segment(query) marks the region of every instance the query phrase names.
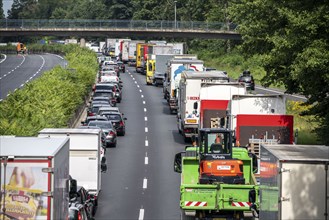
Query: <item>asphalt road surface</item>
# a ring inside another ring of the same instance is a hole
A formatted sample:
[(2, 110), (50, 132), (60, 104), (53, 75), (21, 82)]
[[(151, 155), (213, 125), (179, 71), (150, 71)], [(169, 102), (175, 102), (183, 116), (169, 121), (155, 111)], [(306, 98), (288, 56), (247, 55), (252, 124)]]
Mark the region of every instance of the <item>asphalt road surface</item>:
[(169, 108), (167, 103), (163, 98), (161, 87), (145, 86), (145, 76), (138, 74), (131, 68), (126, 68), (129, 70), (120, 76), (124, 83), (123, 90), (123, 97), (122, 102), (118, 104), (122, 113), (127, 117), (126, 126), (126, 135), (118, 137), (118, 143), (116, 148), (110, 148), (106, 151), (107, 156), (108, 172), (102, 174), (102, 190), (100, 194), (98, 208), (95, 219), (180, 219), (179, 198), (179, 193), (180, 175), (173, 171), (173, 165), (174, 155), (178, 152), (184, 150), (185, 145), (182, 138), (177, 130), (176, 121), (176, 117), (170, 114)]
[(51, 54), (41, 54), (39, 55), (33, 54), (29, 55), (7, 55), (3, 56), (0, 60), (0, 101), (6, 98), (9, 94), (17, 89), (22, 88), (25, 84), (38, 77), (44, 72), (52, 68), (57, 65), (65, 65), (66, 61), (61, 57), (57, 55)]

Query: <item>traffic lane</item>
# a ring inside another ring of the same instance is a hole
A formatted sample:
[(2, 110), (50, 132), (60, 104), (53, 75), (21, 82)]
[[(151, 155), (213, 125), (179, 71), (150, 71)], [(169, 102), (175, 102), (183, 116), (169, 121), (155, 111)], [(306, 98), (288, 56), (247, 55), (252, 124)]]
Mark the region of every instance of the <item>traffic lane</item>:
[(43, 68), (44, 71), (50, 70), (51, 69), (58, 65), (59, 65), (64, 68), (65, 67), (67, 66), (67, 61), (63, 58), (65, 57), (56, 54), (52, 54), (46, 53), (48, 54), (42, 54), (42, 56), (45, 60), (45, 64)]
[(0, 80), (3, 78), (7, 77), (7, 75), (12, 74), (15, 70), (21, 66), (24, 61), (25, 63), (25, 56), (18, 54), (20, 55), (6, 55), (6, 58), (2, 60), (1, 59), (0, 66)]
[(12, 92), (19, 88), (23, 87), (25, 84), (38, 77), (44, 72), (49, 70), (53, 68), (57, 65), (61, 65), (63, 67), (67, 64), (63, 57), (55, 54), (44, 54), (40, 55), (34, 54), (29, 55), (8, 55), (5, 61), (1, 65), (1, 74), (5, 74), (0, 78), (1, 87), (0, 92), (1, 93), (0, 98), (3, 99), (7, 96), (9, 92)]
[(18, 68), (10, 74), (9, 74), (1, 79), (1, 99), (4, 99), (9, 93), (14, 91), (19, 88), (21, 88), (27, 83), (39, 76), (42, 72), (43, 64), (44, 66), (45, 61), (43, 57), (39, 55), (27, 55), (29, 56), (24, 56), (25, 60), (19, 68)]
[(123, 97), (122, 102), (117, 105), (127, 119), (126, 124), (126, 135), (118, 137), (117, 148), (108, 148), (106, 153), (107, 157), (108, 171), (102, 174), (102, 190), (100, 194), (98, 208), (96, 215), (96, 219), (138, 219), (142, 207), (143, 185), (145, 169), (144, 163), (145, 153), (145, 135), (143, 127), (144, 125), (144, 116), (143, 105), (140, 92), (136, 85), (128, 73), (125, 73), (120, 75), (123, 82)]
[(145, 219), (180, 219), (180, 208), (179, 204), (180, 198), (180, 193), (179, 189), (180, 185), (180, 175), (173, 171), (173, 165), (174, 157), (176, 153), (184, 150), (185, 146), (182, 136), (178, 133), (177, 129), (176, 116), (170, 114), (168, 103), (163, 99), (162, 90), (160, 87), (150, 86), (145, 85), (145, 76), (138, 73), (133, 74), (140, 85), (145, 97), (145, 106), (147, 114), (147, 123), (145, 123), (145, 132), (147, 135), (149, 145), (146, 151), (148, 159), (147, 172), (148, 186), (145, 192), (144, 205)]

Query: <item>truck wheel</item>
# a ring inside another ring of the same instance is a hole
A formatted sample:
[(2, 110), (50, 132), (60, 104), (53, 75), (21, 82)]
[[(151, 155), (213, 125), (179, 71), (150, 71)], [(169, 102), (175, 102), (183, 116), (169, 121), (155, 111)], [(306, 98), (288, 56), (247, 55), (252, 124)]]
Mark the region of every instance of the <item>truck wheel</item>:
[(181, 211), (180, 220), (193, 220), (197, 219), (193, 216), (189, 216), (185, 215), (185, 213), (182, 209)]

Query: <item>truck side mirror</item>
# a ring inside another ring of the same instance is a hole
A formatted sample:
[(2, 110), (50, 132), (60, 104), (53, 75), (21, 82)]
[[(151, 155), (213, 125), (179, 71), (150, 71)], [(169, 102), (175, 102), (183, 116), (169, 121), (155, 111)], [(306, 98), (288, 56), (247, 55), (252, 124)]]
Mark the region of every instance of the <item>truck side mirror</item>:
[(224, 118), (220, 118), (220, 127), (224, 127), (225, 123), (225, 118), (223, 117)]
[(250, 152), (249, 154), (252, 159), (253, 173), (257, 173), (258, 171), (258, 159), (256, 154)]
[(182, 173), (182, 155), (181, 153), (177, 153), (175, 156), (174, 165), (174, 171), (178, 173)]
[(195, 109), (193, 110), (197, 110), (198, 108), (198, 102), (194, 102), (193, 108)]
[(69, 182), (69, 195), (73, 195), (77, 193), (77, 180), (74, 179), (70, 179)]
[(102, 163), (101, 166), (101, 172), (106, 172), (107, 170), (107, 165), (104, 163)]

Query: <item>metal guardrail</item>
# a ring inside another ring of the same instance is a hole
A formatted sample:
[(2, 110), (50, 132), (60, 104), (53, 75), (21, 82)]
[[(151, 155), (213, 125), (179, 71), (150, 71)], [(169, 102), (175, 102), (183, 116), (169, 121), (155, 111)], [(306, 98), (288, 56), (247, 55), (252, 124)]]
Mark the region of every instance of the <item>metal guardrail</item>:
[(30, 19), (22, 19), (18, 20), (14, 19), (0, 19), (0, 29), (4, 29), (8, 30), (13, 29), (31, 30), (50, 29), (65, 29), (69, 30), (74, 29), (102, 30), (104, 29), (147, 30), (152, 30), (173, 31), (177, 30), (182, 31), (182, 30), (191, 31), (201, 31), (208, 32), (225, 31), (236, 32), (237, 25), (233, 24), (228, 24), (221, 22), (212, 22), (190, 21), (176, 21), (176, 26), (174, 21), (140, 20), (70, 20), (48, 19), (49, 20), (42, 19), (38, 20)]

